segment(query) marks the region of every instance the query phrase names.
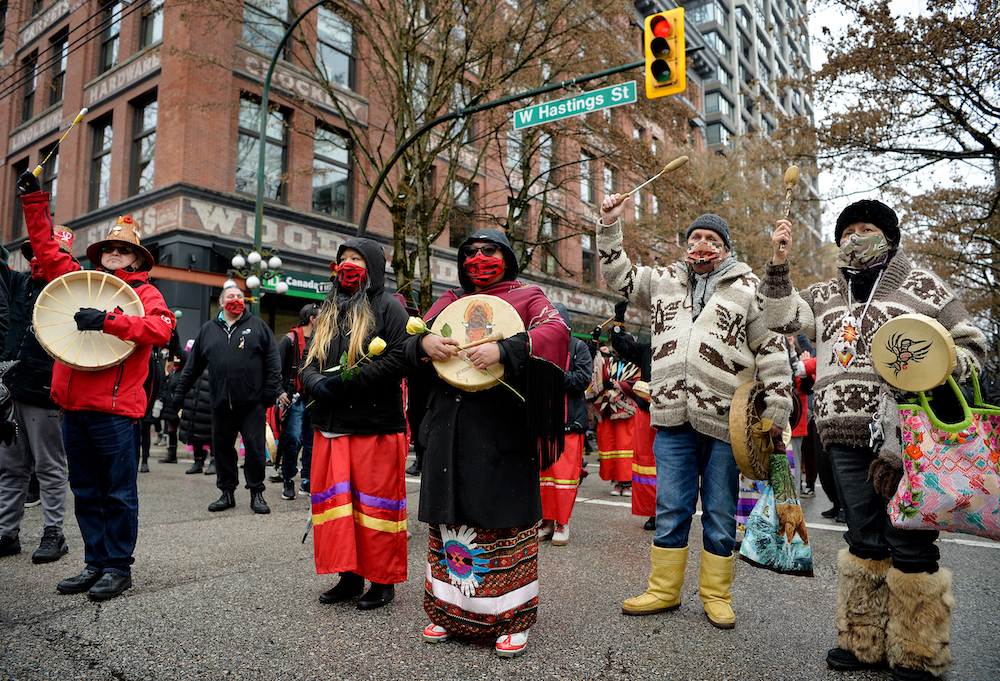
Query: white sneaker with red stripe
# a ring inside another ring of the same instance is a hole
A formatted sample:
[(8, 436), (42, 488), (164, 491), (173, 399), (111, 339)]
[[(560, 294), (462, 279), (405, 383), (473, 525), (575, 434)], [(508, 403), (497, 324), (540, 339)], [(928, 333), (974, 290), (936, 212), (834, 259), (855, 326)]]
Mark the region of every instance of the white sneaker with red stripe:
[(529, 630), (501, 636), (497, 639), (496, 646), (496, 654), (500, 657), (506, 657), (513, 658), (524, 654), (528, 639)]
[(560, 524), (556, 521), (554, 532), (552, 536), (552, 546), (564, 546), (568, 544), (569, 536), (569, 532), (568, 525)]
[(425, 641), (432, 644), (442, 642), (449, 639), (450, 635), (447, 630), (440, 626), (432, 623), (423, 630), (423, 637)]

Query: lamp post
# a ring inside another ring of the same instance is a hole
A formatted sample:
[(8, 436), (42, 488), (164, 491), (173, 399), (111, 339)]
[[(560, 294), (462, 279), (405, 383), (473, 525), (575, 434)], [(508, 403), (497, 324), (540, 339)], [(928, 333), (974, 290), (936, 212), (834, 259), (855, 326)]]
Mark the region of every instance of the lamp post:
[(264, 283), (273, 282), (273, 286), (276, 293), (283, 294), (287, 292), (289, 288), (287, 283), (280, 278), (283, 274), (281, 268), (283, 264), (277, 249), (258, 247), (248, 252), (242, 248), (238, 248), (231, 261), (231, 268), (227, 272), (227, 276), (231, 277), (238, 276), (245, 280), (247, 288), (251, 289), (252, 293), (249, 299), (251, 304), (251, 310), (254, 315), (259, 314), (259, 303), (263, 293), (258, 291)]

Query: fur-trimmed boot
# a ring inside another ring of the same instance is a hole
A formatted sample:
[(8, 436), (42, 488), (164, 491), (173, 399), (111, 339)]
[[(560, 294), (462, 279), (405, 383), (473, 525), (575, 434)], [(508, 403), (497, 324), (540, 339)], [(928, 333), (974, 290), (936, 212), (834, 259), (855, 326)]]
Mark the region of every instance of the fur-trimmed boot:
[(838, 648), (830, 650), (827, 657), (828, 667), (840, 671), (851, 671), (869, 668), (886, 668), (886, 633), (889, 593), (886, 584), (886, 574), (891, 568), (891, 559), (876, 560), (860, 558), (844, 547), (838, 554), (838, 594), (837, 612)]
[(894, 679), (909, 681), (930, 681), (939, 677), (947, 670), (952, 658), (949, 646), (951, 619), (955, 601), (952, 591), (952, 572), (942, 568), (933, 573), (906, 573), (892, 567), (885, 576), (889, 594), (889, 613), (886, 634), (886, 650), (888, 661), (892, 666)]

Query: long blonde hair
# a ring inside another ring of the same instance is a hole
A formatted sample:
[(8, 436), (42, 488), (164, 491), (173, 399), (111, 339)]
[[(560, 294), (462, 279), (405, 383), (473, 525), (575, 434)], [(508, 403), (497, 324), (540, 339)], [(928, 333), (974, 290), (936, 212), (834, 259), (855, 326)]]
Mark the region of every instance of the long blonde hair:
[(366, 351), (365, 345), (375, 325), (374, 316), (367, 296), (368, 282), (367, 277), (361, 287), (344, 303), (342, 310), (337, 300), (339, 287), (329, 294), (322, 304), (312, 336), (312, 341), (303, 367), (317, 360), (320, 369), (326, 364), (329, 348), (334, 338), (343, 334), (351, 336), (347, 353), (347, 366), (353, 365)]

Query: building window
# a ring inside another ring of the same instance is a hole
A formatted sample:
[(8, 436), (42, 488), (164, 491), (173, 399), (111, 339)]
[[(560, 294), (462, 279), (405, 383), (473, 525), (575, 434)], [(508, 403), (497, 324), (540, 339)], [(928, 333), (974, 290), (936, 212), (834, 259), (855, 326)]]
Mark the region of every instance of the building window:
[(453, 248), (458, 248), (475, 230), (475, 221), (474, 216), (477, 188), (476, 184), (467, 184), (457, 179), (452, 185), (452, 208), (449, 223), (449, 245)]
[(615, 169), (611, 166), (605, 165), (603, 171), (604, 195), (608, 196), (615, 193), (617, 185), (617, 174)]
[(542, 246), (542, 271), (546, 274), (556, 276), (559, 272), (558, 233), (559, 229), (558, 222), (555, 218), (547, 216), (543, 220), (541, 228)]
[(93, 124), (92, 128), (93, 138), (90, 183), (90, 193), (89, 202), (90, 210), (94, 210), (108, 205), (110, 197), (111, 169), (113, 131), (111, 118), (106, 118)]
[(141, 47), (148, 47), (162, 40), (164, 4), (164, 0), (150, 0), (142, 12), (141, 43)]
[(713, 22), (717, 22), (729, 30), (729, 17), (728, 10), (719, 3), (718, 0), (711, 0), (705, 4), (687, 9), (687, 17), (693, 24), (698, 25)]
[(0, 48), (3, 44), (6, 26), (6, 21), (8, 9), (8, 0), (0, 0)]
[(48, 105), (53, 106), (62, 100), (64, 95), (65, 74), (68, 58), (68, 28), (57, 34), (52, 40), (51, 56), (52, 70)]
[(99, 73), (104, 73), (115, 67), (118, 62), (121, 21), (124, 3), (111, 1), (105, 3), (101, 14), (102, 24)]
[(158, 113), (158, 101), (154, 98), (136, 106), (134, 110), (134, 116), (132, 150), (132, 168), (131, 195), (142, 193), (153, 189), (154, 179), (156, 132)]
[[(20, 201), (14, 201), (10, 203), (13, 207), (13, 214), (11, 222), (12, 226), (11, 239), (19, 238), (25, 235), (23, 211)], [(11, 167), (13, 175), (11, 186), (16, 186), (17, 180), (28, 168), (28, 159), (22, 161), (14, 164)]]
[(582, 261), (582, 276), (584, 284), (594, 284), (597, 280), (597, 260), (594, 239), (590, 234), (581, 234)]
[(724, 144), (729, 145), (731, 133), (722, 123), (717, 122), (706, 125), (706, 141), (708, 145), (717, 144)]
[(635, 216), (636, 221), (639, 221), (642, 217), (642, 196), (639, 190), (636, 190), (632, 198), (633, 202), (634, 202)]
[(522, 131), (511, 128), (507, 130), (506, 139), (506, 166), (512, 168), (520, 167), (524, 153)]
[(351, 145), (347, 136), (329, 128), (317, 126), (314, 141), (314, 155), (312, 185), (313, 189), (312, 207), (314, 211), (322, 213), (345, 220), (351, 220), (352, 196)]
[(731, 54), (731, 47), (721, 35), (715, 31), (709, 31), (703, 34), (706, 44), (710, 47), (719, 55), (729, 61)]
[(541, 179), (550, 183), (555, 183), (557, 174), (556, 143), (555, 139), (549, 133), (544, 133), (539, 143), (540, 150), (539, 165), (539, 173)]
[[(259, 157), (260, 120), (261, 110), (260, 101), (245, 94), (240, 100), (236, 184), (236, 191), (256, 195)], [(284, 175), (287, 165), (287, 135), (286, 114), (280, 108), (273, 108), (269, 111), (267, 120), (264, 168), (264, 198), (276, 201), (283, 201), (285, 193)]]
[(242, 40), (249, 45), (270, 55), (274, 53), (282, 37), (287, 29), (288, 15), (288, 0), (246, 0), (244, 6)]
[(30, 14), (32, 17), (38, 14), (43, 8), (45, 4), (45, 0), (31, 0), (31, 5)]
[(35, 51), (21, 61), (21, 71), (24, 75), (25, 80), (23, 86), (21, 117), (22, 122), (30, 120), (34, 114), (34, 103), (38, 77), (38, 71), (37, 67), (38, 53)]
[(349, 89), (353, 89), (353, 29), (351, 24), (339, 15), (323, 6), (318, 9), (317, 40), (317, 65), (320, 75), (327, 82)]
[(59, 156), (58, 149), (54, 144), (40, 150), (40, 156), (43, 160), (52, 151), (52, 155), (44, 166), (40, 180), (42, 191), (50, 193), (49, 208), (51, 216), (54, 220), (56, 214), (57, 182), (59, 167)]
[(593, 203), (595, 198), (594, 193), (594, 185), (592, 173), (592, 156), (586, 152), (581, 150), (580, 159), (580, 196), (582, 201), (586, 203)]
[(711, 113), (718, 112), (731, 117), (732, 113), (732, 103), (718, 91), (705, 94), (705, 113)]

